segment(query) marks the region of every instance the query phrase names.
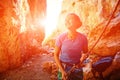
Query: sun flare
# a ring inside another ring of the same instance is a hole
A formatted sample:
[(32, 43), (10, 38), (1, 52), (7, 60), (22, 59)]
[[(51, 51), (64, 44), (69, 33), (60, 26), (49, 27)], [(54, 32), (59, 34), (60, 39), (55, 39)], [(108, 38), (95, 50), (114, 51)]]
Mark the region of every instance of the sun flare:
[(52, 32), (56, 27), (59, 14), (61, 10), (61, 8), (62, 0), (47, 0), (47, 14), (45, 26), (45, 38), (47, 38)]

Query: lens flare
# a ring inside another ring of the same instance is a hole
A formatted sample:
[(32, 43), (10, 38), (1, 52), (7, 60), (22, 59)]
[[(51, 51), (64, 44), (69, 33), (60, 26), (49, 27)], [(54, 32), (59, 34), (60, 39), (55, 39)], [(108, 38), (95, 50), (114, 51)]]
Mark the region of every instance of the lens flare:
[(61, 10), (61, 8), (62, 0), (47, 0), (47, 14), (45, 28), (45, 37), (47, 38), (52, 32), (56, 27), (59, 14)]
[(47, 11), (46, 15), (47, 14), (45, 22), (44, 20), (45, 28), (45, 38), (42, 44), (43, 45), (44, 45), (48, 42), (47, 41), (52, 33), (55, 29), (57, 27), (57, 23), (59, 15), (61, 11), (62, 0), (47, 0)]

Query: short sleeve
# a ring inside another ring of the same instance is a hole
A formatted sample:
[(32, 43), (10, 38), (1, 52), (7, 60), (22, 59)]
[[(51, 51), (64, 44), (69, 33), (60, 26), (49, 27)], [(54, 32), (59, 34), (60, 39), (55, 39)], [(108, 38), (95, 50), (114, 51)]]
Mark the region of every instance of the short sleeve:
[(66, 34), (67, 33), (63, 33), (59, 35), (56, 39), (55, 46), (60, 47), (62, 46), (62, 41), (63, 41)]
[(89, 52), (88, 51), (88, 41), (87, 36), (81, 33), (80, 32), (80, 36), (82, 39), (82, 47), (83, 51), (82, 49), (83, 53)]
[(88, 41), (86, 36), (84, 36), (84, 44), (83, 48), (84, 52), (88, 52)]
[(55, 45), (58, 47), (61, 47), (61, 42), (60, 37), (59, 35), (56, 39)]

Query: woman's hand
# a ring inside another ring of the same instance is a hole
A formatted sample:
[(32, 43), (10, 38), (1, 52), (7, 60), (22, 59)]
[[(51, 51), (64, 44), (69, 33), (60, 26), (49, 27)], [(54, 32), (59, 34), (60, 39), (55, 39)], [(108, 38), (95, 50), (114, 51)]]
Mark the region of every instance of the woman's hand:
[(87, 52), (86, 54), (82, 53), (82, 55), (80, 59), (80, 63), (82, 63), (88, 56)]

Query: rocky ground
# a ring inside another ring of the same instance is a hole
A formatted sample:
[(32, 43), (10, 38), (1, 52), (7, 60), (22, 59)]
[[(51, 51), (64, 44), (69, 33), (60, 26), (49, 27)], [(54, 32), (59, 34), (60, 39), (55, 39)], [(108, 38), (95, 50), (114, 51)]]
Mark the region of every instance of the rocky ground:
[(46, 55), (42, 55), (38, 54), (33, 56), (21, 66), (19, 68), (12, 70), (10, 70), (6, 72), (0, 74), (0, 80), (51, 80), (50, 77), (51, 75), (48, 73), (44, 71), (43, 70), (43, 64), (47, 62), (53, 62), (54, 61), (53, 57), (54, 56), (50, 54)]
[[(57, 69), (56, 65), (54, 61), (53, 54), (51, 53), (47, 54), (40, 54), (34, 55), (29, 59), (21, 66), (15, 69), (9, 70), (3, 73), (0, 73), (0, 80), (56, 80), (57, 76), (57, 72), (58, 68)], [(116, 58), (115, 56), (116, 60), (114, 58), (113, 63), (115, 64), (111, 64), (111, 67), (108, 67), (106, 71), (103, 73), (104, 75), (109, 73), (112, 72), (112, 73), (107, 80), (120, 80), (120, 70), (119, 66), (120, 68), (119, 62), (115, 62), (115, 61), (120, 61), (117, 59), (120, 59), (120, 58), (116, 56)], [(95, 80), (101, 80), (99, 76), (98, 78), (99, 79), (96, 79), (93, 76), (93, 75), (90, 70), (90, 64), (92, 63), (87, 63), (87, 64), (84, 68), (84, 76), (85, 80)], [(86, 69), (87, 71), (87, 72), (85, 71)], [(102, 70), (102, 67), (101, 68)]]

